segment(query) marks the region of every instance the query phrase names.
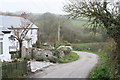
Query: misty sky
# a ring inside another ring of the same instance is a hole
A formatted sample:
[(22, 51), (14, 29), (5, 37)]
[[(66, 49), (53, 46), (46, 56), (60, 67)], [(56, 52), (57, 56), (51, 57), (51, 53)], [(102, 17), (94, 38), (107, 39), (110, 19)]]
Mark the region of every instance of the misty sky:
[(65, 0), (0, 0), (0, 11), (5, 12), (13, 12), (22, 11), (36, 13), (42, 13), (49, 12), (57, 14), (65, 14), (64, 10), (63, 12), (62, 10), (65, 3)]

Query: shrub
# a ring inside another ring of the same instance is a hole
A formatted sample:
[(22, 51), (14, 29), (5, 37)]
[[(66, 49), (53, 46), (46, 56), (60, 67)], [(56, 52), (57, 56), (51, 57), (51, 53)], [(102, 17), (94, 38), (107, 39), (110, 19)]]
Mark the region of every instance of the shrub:
[(66, 63), (78, 60), (79, 58), (78, 54), (73, 52), (72, 52), (67, 56), (66, 56), (63, 58), (59, 58), (59, 63)]
[(50, 57), (47, 59), (51, 62), (56, 63), (58, 62), (58, 57), (54, 56)]
[(19, 55), (19, 51), (15, 51), (17, 52), (10, 52), (11, 56), (12, 59), (16, 58), (20, 58)]
[(47, 47), (52, 46), (50, 44), (46, 43), (44, 43), (43, 46), (49, 46)]
[(65, 47), (61, 47), (57, 49), (63, 51), (65, 55), (67, 55), (72, 51), (69, 47), (63, 46)]
[(35, 44), (33, 44), (33, 47), (40, 48), (41, 42), (37, 40)]
[(41, 55), (35, 55), (34, 58), (36, 61), (44, 61), (45, 59), (46, 58)]
[(59, 58), (60, 58), (63, 53), (64, 56), (64, 52), (60, 50), (56, 49), (52, 50), (53, 55)]
[(63, 44), (62, 42), (58, 41), (54, 44), (55, 49), (56, 48), (57, 48)]
[(29, 60), (33, 58), (29, 55), (27, 55), (24, 57), (25, 60)]
[(71, 46), (71, 43), (67, 41), (65, 41), (63, 42), (65, 46)]
[(66, 46), (71, 46), (71, 43), (66, 43), (65, 47)]

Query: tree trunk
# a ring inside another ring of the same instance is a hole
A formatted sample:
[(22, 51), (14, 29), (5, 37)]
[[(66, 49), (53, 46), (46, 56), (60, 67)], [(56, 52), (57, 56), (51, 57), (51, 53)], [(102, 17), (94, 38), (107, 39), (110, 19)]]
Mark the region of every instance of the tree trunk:
[(22, 55), (22, 40), (19, 40), (19, 56), (21, 59)]

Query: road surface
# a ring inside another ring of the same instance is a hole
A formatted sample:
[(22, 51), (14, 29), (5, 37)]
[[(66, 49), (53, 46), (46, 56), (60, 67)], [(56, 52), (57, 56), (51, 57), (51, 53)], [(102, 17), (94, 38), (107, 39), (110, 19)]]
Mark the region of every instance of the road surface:
[(73, 51), (79, 54), (78, 55), (80, 56), (80, 59), (71, 63), (63, 64), (56, 64), (53, 66), (51, 66), (47, 68), (42, 71), (40, 71), (34, 74), (30, 75), (29, 79), (30, 78), (87, 78), (87, 77), (92, 69), (98, 64), (99, 59), (97, 55), (90, 53), (87, 52)]

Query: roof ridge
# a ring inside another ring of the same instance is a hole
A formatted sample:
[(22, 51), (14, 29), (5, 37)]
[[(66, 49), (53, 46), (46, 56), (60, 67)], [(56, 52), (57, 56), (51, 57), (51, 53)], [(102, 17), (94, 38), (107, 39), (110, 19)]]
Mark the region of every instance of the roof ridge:
[(22, 16), (12, 15), (0, 14), (0, 16), (6, 16), (15, 17), (19, 17), (24, 18)]

